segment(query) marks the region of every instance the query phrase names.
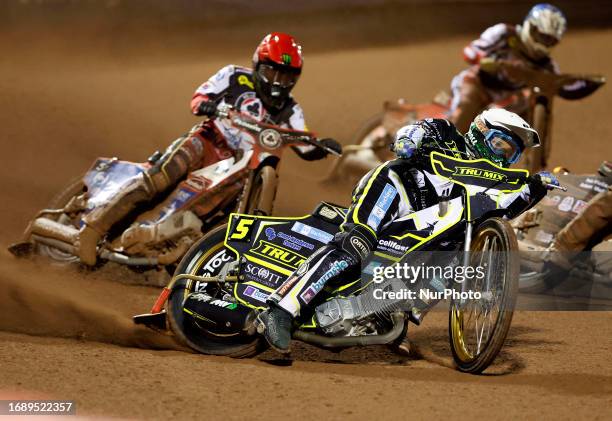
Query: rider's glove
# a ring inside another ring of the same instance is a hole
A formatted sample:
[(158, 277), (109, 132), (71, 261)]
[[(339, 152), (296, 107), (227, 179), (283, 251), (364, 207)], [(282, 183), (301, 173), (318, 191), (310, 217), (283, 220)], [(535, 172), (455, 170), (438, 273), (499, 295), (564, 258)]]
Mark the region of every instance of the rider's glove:
[(540, 182), (547, 190), (552, 190), (555, 188), (551, 186), (560, 186), (559, 182), (557, 178), (553, 173), (546, 171), (541, 171), (534, 175), (534, 178)]
[(411, 158), (420, 146), (425, 135), (425, 130), (420, 125), (412, 124), (403, 127), (397, 132), (395, 141), (392, 147), (392, 149), (398, 157), (406, 159)]
[(327, 148), (332, 150), (338, 153), (338, 154), (342, 154), (342, 146), (335, 140), (331, 138), (326, 138), (322, 139), (319, 139), (319, 143), (326, 147)]
[(205, 116), (210, 117), (214, 116), (217, 110), (217, 104), (213, 101), (201, 101), (195, 113), (195, 115), (200, 116)]

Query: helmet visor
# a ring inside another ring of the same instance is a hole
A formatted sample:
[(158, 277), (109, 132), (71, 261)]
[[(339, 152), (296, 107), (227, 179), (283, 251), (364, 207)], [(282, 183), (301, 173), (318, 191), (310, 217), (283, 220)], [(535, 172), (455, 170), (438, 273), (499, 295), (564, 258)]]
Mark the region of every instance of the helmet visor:
[(530, 36), (535, 42), (544, 46), (548, 48), (554, 47), (559, 41), (555, 36), (544, 33), (539, 30), (536, 25), (530, 23), (529, 30)]
[(494, 154), (504, 158), (510, 165), (517, 162), (521, 154), (521, 149), (511, 136), (497, 129), (490, 129), (485, 136), (486, 143), (489, 148)]
[(261, 79), (267, 84), (279, 86), (282, 88), (292, 88), (296, 83), (299, 77), (299, 73), (291, 70), (281, 68), (267, 64), (260, 64), (257, 71)]

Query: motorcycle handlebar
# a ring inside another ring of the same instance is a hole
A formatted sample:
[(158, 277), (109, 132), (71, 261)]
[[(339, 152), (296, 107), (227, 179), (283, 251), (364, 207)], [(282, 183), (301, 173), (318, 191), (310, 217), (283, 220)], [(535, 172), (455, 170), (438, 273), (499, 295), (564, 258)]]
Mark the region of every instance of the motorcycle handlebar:
[(540, 179), (530, 175), (525, 180), (525, 182), (538, 182), (548, 189), (557, 189), (561, 190), (565, 192), (567, 191), (567, 187), (544, 182)]
[[(322, 144), (318, 141), (312, 135), (312, 138), (305, 135), (298, 139), (294, 140), (300, 142), (311, 145), (324, 150), (329, 154), (336, 156), (342, 156), (342, 154)], [(223, 104), (218, 106), (215, 113), (215, 117), (222, 118), (231, 118), (231, 113), (235, 108), (228, 104)], [(260, 123), (254, 120), (250, 116), (246, 116), (249, 120), (253, 120), (252, 123), (260, 127), (263, 127)], [(241, 115), (241, 113), (237, 112), (235, 113)], [(281, 136), (283, 135), (281, 131)]]

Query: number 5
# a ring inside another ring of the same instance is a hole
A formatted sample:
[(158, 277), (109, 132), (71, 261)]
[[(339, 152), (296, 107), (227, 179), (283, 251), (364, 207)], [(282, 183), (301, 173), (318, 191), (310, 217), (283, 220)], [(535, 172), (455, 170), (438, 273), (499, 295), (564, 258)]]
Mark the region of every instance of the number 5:
[(245, 238), (249, 231), (250, 227), (253, 223), (256, 220), (252, 219), (241, 219), (235, 229), (235, 231), (230, 237), (230, 239), (237, 239), (239, 240)]

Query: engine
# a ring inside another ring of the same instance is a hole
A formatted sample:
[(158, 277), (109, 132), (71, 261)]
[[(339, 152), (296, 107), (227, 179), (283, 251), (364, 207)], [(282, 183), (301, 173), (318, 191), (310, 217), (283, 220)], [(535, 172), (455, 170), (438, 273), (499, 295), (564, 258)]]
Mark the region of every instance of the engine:
[[(399, 310), (408, 310), (412, 306), (404, 299), (393, 300), (389, 299), (382, 300), (374, 298), (374, 288), (369, 288), (356, 296), (334, 298), (316, 307), (315, 316), (320, 327), (326, 334), (334, 336), (358, 336), (374, 334), (379, 334), (380, 328), (388, 323), (390, 313)], [(381, 287), (385, 290), (398, 291), (405, 288), (405, 284), (398, 280), (388, 282), (385, 286), (376, 285), (377, 289)]]

